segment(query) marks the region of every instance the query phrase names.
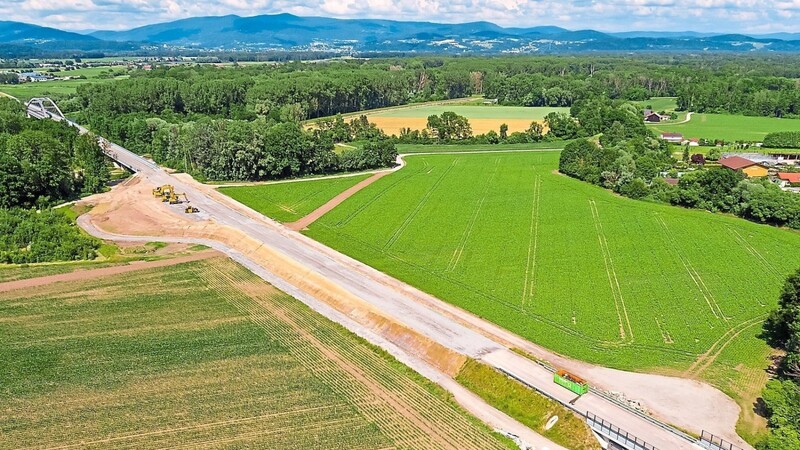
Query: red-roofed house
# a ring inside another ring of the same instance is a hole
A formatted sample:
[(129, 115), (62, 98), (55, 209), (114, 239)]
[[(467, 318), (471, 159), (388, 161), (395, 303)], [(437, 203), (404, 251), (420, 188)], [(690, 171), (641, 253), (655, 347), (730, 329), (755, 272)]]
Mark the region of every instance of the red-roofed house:
[(756, 177), (764, 177), (768, 175), (768, 168), (760, 164), (738, 156), (732, 156), (724, 159), (720, 159), (719, 162), (722, 166), (734, 170), (743, 172), (746, 176), (751, 178)]
[(781, 172), (777, 174), (780, 181), (781, 187), (794, 186), (800, 186), (800, 173), (793, 173)]

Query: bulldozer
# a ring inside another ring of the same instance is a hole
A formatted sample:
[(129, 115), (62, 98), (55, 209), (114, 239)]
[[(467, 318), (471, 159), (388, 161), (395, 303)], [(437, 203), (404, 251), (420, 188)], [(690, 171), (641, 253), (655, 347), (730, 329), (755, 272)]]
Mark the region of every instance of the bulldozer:
[(189, 205), (187, 205), (185, 209), (184, 208), (185, 213), (189, 214), (194, 213), (198, 213), (199, 211), (199, 209), (193, 206)]

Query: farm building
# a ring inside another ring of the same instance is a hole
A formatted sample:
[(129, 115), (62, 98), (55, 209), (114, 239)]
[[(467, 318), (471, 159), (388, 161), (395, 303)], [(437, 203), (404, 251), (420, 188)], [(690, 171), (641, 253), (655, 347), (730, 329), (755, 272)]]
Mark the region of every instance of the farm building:
[(666, 119), (666, 117), (659, 114), (651, 110), (645, 110), (643, 114), (645, 123), (646, 122), (653, 123), (657, 123), (662, 121)]
[(687, 145), (691, 147), (695, 147), (699, 146), (699, 138), (690, 138), (683, 141), (682, 144)]
[(748, 178), (753, 178), (764, 177), (768, 175), (768, 168), (762, 164), (737, 156), (731, 156), (733, 157), (724, 158), (718, 161), (722, 166), (732, 170), (743, 172)]
[(779, 172), (778, 177), (779, 183), (782, 188), (787, 187), (796, 187), (800, 186), (800, 173)]
[(35, 82), (47, 81), (53, 78), (47, 75), (42, 74), (38, 72), (21, 72), (19, 76), (20, 81)]
[(660, 136), (661, 139), (671, 143), (681, 144), (684, 140), (684, 136), (680, 133), (662, 133)]

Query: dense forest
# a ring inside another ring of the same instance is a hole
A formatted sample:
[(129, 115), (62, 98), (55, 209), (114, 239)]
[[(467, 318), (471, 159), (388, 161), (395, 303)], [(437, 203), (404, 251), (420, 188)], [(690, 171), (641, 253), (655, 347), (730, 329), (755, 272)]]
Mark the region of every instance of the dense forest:
[(77, 130), (63, 123), (47, 120), (40, 121), (26, 118), (23, 106), (12, 100), (0, 97), (0, 232), (0, 262), (22, 263), (93, 258), (97, 240), (86, 237), (62, 214), (46, 208), (57, 203), (76, 198), (81, 195), (102, 192), (109, 178), (109, 172), (102, 150), (95, 139), (87, 135), (79, 135)]
[(178, 66), (137, 73), (128, 81), (84, 86), (68, 108), (85, 110), (91, 114), (126, 114), (140, 112), (152, 114), (213, 115), (233, 119), (263, 117), (307, 119), (422, 101), (458, 98), (478, 94), (498, 99), (501, 104), (531, 106), (570, 106), (578, 100), (601, 97), (610, 99), (639, 100), (662, 96), (677, 96), (681, 107), (699, 111), (789, 116), (798, 114), (800, 95), (796, 79), (800, 77), (796, 66), (776, 62), (769, 58), (662, 56), (628, 58), (576, 56), (572, 57), (406, 58), (342, 61), (322, 63), (291, 63), (269, 66), (244, 66), (236, 68), (221, 68), (213, 66)]

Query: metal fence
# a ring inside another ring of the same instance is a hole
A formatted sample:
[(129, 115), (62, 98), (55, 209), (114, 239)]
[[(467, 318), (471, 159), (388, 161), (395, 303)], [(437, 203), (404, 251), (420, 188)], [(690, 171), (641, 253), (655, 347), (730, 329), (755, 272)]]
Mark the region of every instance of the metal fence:
[(601, 435), (621, 445), (630, 450), (658, 450), (655, 447), (619, 428), (590, 412), (586, 412), (585, 415), (587, 422), (592, 429)]
[(742, 448), (731, 443), (704, 430), (703, 429), (700, 439), (697, 444), (702, 447), (709, 450), (743, 450)]

